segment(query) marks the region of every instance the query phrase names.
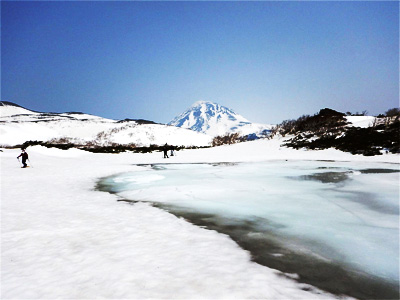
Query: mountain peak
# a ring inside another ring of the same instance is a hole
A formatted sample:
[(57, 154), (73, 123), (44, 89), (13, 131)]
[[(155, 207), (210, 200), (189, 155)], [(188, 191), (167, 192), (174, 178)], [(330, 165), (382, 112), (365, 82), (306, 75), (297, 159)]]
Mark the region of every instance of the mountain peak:
[(193, 106), (190, 107), (194, 107), (208, 104), (214, 104), (218, 105), (217, 104), (212, 102), (203, 100), (200, 100), (198, 101), (191, 105)]
[(8, 106), (21, 107), (21, 108), (23, 107), (19, 105), (12, 102), (6, 101), (0, 101), (0, 106)]
[(205, 133), (213, 136), (227, 134), (225, 133), (231, 132), (239, 127), (248, 124), (252, 124), (242, 116), (236, 113), (231, 109), (213, 102), (200, 100), (196, 102), (184, 112), (171, 121), (169, 125), (186, 128)]

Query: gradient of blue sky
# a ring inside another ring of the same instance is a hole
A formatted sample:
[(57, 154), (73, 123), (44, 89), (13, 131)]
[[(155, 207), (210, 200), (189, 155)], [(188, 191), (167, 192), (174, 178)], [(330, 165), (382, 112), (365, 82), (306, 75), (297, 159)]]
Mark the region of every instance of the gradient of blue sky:
[(5, 2), (1, 2), (1, 73), (1, 97), (3, 101), (11, 101), (33, 110), (58, 112), (79, 111), (116, 119), (141, 118), (167, 123), (197, 100), (208, 100), (230, 107), (253, 122), (276, 123), (305, 114), (313, 114), (326, 106), (346, 113), (367, 110), (371, 114), (377, 114), (399, 105), (399, 2)]

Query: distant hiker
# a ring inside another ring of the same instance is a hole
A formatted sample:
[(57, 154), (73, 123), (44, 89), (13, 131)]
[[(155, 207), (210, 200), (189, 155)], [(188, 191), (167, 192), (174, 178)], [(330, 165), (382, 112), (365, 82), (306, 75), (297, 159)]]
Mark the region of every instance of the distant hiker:
[(16, 158), (19, 160), (19, 157), (22, 157), (22, 161), (23, 167), (21, 168), (26, 168), (27, 166), (26, 162), (28, 159), (28, 155), (25, 150), (26, 149), (22, 149), (22, 153)]
[(170, 156), (174, 156), (174, 150), (175, 150), (174, 146), (171, 146), (170, 149)]
[(168, 149), (168, 144), (166, 143), (163, 148), (164, 156), (164, 158), (169, 158), (167, 153)]

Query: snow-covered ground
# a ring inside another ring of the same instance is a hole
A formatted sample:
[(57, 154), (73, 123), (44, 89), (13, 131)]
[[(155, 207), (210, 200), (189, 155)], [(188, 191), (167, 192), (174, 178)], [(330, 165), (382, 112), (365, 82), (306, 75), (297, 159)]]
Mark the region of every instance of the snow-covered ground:
[(279, 272), (252, 262), (249, 253), (243, 250), (227, 236), (195, 226), (164, 211), (145, 203), (128, 204), (116, 201), (118, 196), (94, 190), (99, 178), (118, 173), (139, 170), (134, 164), (167, 163), (264, 161), (282, 159), (357, 161), (399, 163), (399, 156), (391, 154), (372, 157), (357, 156), (331, 149), (322, 151), (306, 151), (281, 148), (282, 139), (264, 140), (206, 149), (179, 151), (176, 156), (167, 160), (158, 152), (143, 154), (93, 154), (74, 149), (66, 151), (35, 146), (27, 149), (32, 164), (30, 168), (21, 169), (17, 159), (19, 150), (4, 149), (1, 153), (1, 299), (141, 299), (145, 298), (196, 299), (236, 298), (289, 299), (317, 299), (334, 298), (334, 296), (312, 289), (303, 290), (304, 285), (280, 276)]

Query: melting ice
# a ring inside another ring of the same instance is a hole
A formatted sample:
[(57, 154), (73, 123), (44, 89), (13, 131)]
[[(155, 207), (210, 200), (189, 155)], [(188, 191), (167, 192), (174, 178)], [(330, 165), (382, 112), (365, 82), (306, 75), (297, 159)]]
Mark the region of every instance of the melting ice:
[(123, 198), (138, 201), (156, 202), (206, 214), (220, 215), (232, 220), (255, 220), (261, 232), (263, 228), (271, 229), (285, 237), (288, 247), (292, 247), (300, 251), (309, 251), (329, 261), (336, 261), (392, 282), (398, 282), (399, 278), (399, 172), (398, 165), (384, 164), (366, 164), (330, 162), (321, 162), (280, 161), (276, 162), (229, 164), (172, 164), (144, 166), (142, 171), (122, 174), (106, 179), (103, 183)]

